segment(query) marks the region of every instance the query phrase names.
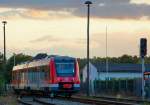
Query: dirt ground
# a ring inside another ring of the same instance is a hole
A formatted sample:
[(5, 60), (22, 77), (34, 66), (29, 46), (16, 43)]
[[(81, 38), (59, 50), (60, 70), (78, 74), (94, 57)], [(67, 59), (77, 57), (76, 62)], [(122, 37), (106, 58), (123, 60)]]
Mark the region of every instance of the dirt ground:
[(17, 99), (15, 95), (11, 94), (4, 96), (0, 96), (0, 105), (18, 105)]

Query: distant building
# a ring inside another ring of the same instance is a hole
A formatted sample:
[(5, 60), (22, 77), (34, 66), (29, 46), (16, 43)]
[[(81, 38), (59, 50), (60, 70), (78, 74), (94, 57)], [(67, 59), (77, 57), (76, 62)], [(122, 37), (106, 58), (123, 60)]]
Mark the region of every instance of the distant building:
[[(90, 63), (90, 71), (89, 75), (90, 81), (90, 88), (93, 95), (94, 91), (94, 88), (93, 90), (94, 82), (92, 81), (97, 80), (103, 80), (110, 79), (108, 80), (115, 79), (136, 79), (140, 80), (142, 76), (143, 75), (142, 72), (142, 65), (140, 64), (109, 64), (108, 71), (108, 75), (106, 72), (106, 65), (104, 64), (99, 63), (95, 64)], [(82, 79), (83, 77), (82, 81), (85, 82), (86, 82), (87, 74), (87, 70), (86, 65), (83, 69), (82, 74)], [(141, 81), (139, 81), (137, 84), (137, 90), (139, 93), (140, 94), (141, 85)], [(145, 71), (150, 71), (150, 64), (145, 64)]]
[[(108, 76), (109, 79), (116, 78), (129, 78), (127, 79), (134, 78), (141, 78), (142, 74), (141, 75), (142, 71), (142, 67), (141, 64), (109, 64), (108, 70), (108, 74), (107, 76), (106, 69), (106, 65), (104, 64), (98, 64), (94, 65), (90, 63), (90, 79), (93, 81), (95, 79), (105, 80)], [(86, 65), (83, 69), (83, 82), (85, 82), (87, 76), (86, 69)], [(145, 71), (150, 71), (150, 64), (146, 64), (145, 67)]]

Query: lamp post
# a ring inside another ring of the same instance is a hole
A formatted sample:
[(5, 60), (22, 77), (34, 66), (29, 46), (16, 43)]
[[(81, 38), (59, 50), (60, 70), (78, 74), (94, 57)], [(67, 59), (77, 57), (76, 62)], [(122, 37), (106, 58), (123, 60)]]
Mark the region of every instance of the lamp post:
[(87, 96), (89, 96), (89, 31), (90, 17), (90, 4), (92, 4), (92, 2), (90, 1), (86, 1), (85, 3), (87, 6)]
[(3, 25), (4, 38), (4, 63), (6, 63), (6, 43), (5, 30), (5, 26), (7, 23), (7, 21), (2, 21)]

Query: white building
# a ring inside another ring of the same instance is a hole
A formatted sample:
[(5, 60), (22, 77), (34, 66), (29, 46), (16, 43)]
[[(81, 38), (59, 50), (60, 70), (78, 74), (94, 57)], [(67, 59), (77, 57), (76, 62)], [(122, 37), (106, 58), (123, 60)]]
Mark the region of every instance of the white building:
[[(139, 79), (141, 78), (143, 74), (142, 73), (142, 68), (141, 64), (109, 64), (108, 71), (108, 73), (106, 73), (106, 65), (104, 64), (99, 63), (94, 65), (91, 62), (89, 66), (90, 68), (89, 72), (90, 86), (91, 94), (94, 94), (94, 82), (92, 81), (97, 80), (106, 80), (106, 78), (113, 79), (133, 79), (137, 78)], [(87, 74), (87, 69), (86, 65), (83, 69), (82, 74), (82, 82), (84, 83), (86, 82)], [(146, 64), (145, 67), (146, 70), (144, 71), (150, 71), (150, 65), (148, 64)]]
[[(90, 80), (93, 81), (96, 79), (105, 80), (108, 76), (111, 80), (111, 78), (126, 78), (130, 79), (135, 78), (141, 78), (142, 74), (142, 68), (141, 64), (109, 64), (108, 71), (108, 73), (106, 73), (106, 65), (104, 64), (99, 64), (101, 63), (94, 65), (90, 63)], [(83, 77), (83, 82), (85, 82), (87, 77), (86, 65), (83, 69), (82, 73)], [(150, 71), (150, 65), (148, 64), (146, 64), (145, 67), (146, 70), (144, 71)]]
[[(94, 89), (94, 80), (98, 79), (98, 76), (97, 69), (91, 62), (89, 65), (89, 78), (90, 84), (89, 83), (90, 87), (91, 92), (90, 90), (91, 93), (89, 94), (95, 94)], [(86, 65), (83, 69), (83, 73), (82, 71), (83, 77), (83, 82), (86, 82), (87, 76), (87, 67)]]

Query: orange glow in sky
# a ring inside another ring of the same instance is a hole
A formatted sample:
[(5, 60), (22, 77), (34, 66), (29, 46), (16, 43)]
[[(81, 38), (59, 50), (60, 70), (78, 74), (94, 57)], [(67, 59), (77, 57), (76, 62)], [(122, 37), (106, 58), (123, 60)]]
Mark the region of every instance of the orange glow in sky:
[[(62, 10), (47, 10), (27, 8), (23, 8), (3, 7), (0, 6), (0, 20), (7, 20), (8, 24), (6, 26), (7, 51), (8, 56), (10, 56), (14, 53), (23, 53), (27, 54), (34, 55), (41, 52), (45, 52), (49, 54), (53, 54), (66, 55), (78, 57), (86, 57), (86, 21), (87, 23), (86, 16), (86, 5), (85, 8), (85, 12), (82, 16), (78, 15), (75, 15), (71, 12), (66, 9)], [(139, 41), (141, 37), (146, 37), (148, 40), (148, 45), (150, 45), (150, 31), (149, 33), (150, 27), (150, 23), (149, 16), (142, 16), (139, 18), (115, 18), (113, 17), (107, 18), (104, 16), (95, 17), (91, 12), (90, 31), (90, 56), (99, 56), (104, 57), (105, 55), (106, 25), (108, 29), (108, 56), (120, 56), (124, 54), (135, 55), (139, 55)], [(0, 52), (3, 52), (3, 38), (2, 23), (1, 25), (0, 48)], [(149, 5), (150, 3), (143, 0), (143, 2), (139, 2), (135, 0), (130, 1), (131, 4), (138, 3), (139, 6), (142, 3)], [(74, 11), (77, 9), (73, 9), (70, 11)], [(90, 9), (94, 9), (95, 4), (94, 6)], [(148, 56), (150, 52), (148, 49)], [(150, 46), (147, 47), (150, 49)]]

